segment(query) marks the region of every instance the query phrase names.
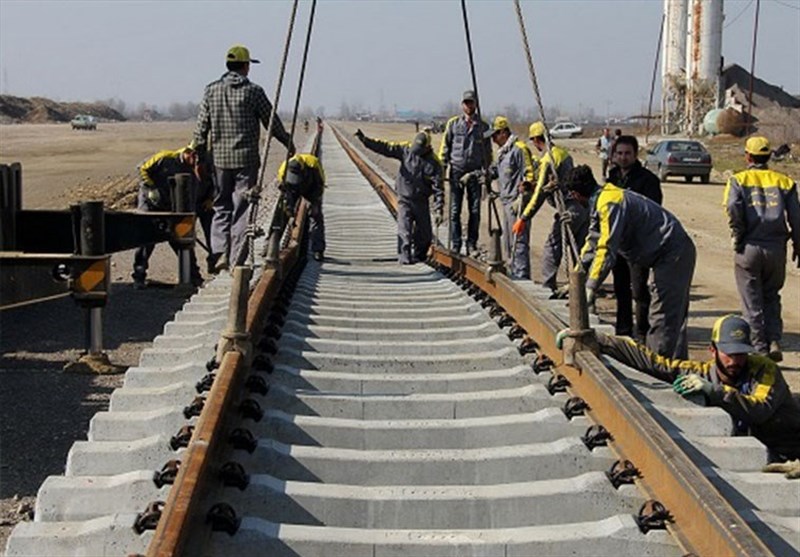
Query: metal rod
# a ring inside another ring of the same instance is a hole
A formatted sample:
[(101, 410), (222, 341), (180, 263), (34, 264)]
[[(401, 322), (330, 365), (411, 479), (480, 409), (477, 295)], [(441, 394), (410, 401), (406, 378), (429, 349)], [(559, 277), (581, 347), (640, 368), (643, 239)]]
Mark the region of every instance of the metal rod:
[(191, 250), (188, 248), (181, 248), (178, 253), (179, 267), (179, 284), (186, 285), (191, 283)]
[(749, 134), (752, 116), (752, 101), (754, 85), (754, 78), (757, 43), (758, 26), (760, 7), (760, 0), (756, 0), (755, 16), (753, 34), (751, 59), (750, 74), (747, 111), (745, 123), (745, 135)]
[(87, 310), (87, 330), (88, 352), (91, 355), (103, 354), (103, 307), (92, 307)]
[[(648, 141), (651, 128), (652, 110), (652, 106), (658, 66), (659, 62), (665, 24), (666, 14), (662, 14), (661, 24), (653, 69), (648, 106), (647, 123), (644, 144), (646, 145)], [(663, 112), (662, 114), (662, 120), (664, 117)], [(613, 156), (613, 152), (609, 155)]]
[[(193, 212), (194, 204), (192, 189), (192, 178), (191, 174), (181, 173), (174, 176), (174, 181), (172, 185), (172, 207), (175, 212), (184, 213)], [(188, 244), (180, 243), (178, 249), (178, 266), (179, 284), (188, 286), (191, 282), (191, 257), (194, 246), (194, 241)]]

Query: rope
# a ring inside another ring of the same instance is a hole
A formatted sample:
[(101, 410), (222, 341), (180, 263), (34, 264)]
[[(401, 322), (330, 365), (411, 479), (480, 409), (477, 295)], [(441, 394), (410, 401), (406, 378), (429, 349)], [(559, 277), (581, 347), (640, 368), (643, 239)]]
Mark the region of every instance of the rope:
[[(521, 7), (519, 0), (514, 0), (520, 30), (527, 62), (529, 74), (542, 123), (547, 128), (543, 104), (535, 71)], [(572, 229), (561, 219), (562, 240), (564, 241), (565, 252), (568, 257), (564, 258), (565, 266), (568, 273), (570, 265), (577, 262), (579, 251)], [(545, 133), (545, 141), (552, 177), (557, 180), (557, 171), (552, 151), (552, 147), (549, 134)], [(559, 216), (566, 215), (566, 204), (561, 190), (557, 188), (553, 196)]]
[[(469, 24), (466, 6), (466, 0), (461, 0), (462, 14), (468, 53), (472, 84), (476, 99), (476, 116), (479, 123), (483, 121), (481, 115), (480, 106), (480, 95), (479, 97), (477, 82)], [(489, 183), (486, 183), (486, 187), (490, 192), (488, 199), (488, 217), (487, 222), (489, 234), (498, 230), (500, 226), (500, 219), (495, 198), (491, 193)], [(482, 171), (485, 178), (488, 175), (486, 158), (485, 153), (482, 159)], [(497, 228), (492, 228), (492, 218), (493, 214), (497, 223)], [(484, 140), (481, 136), (481, 149), (483, 152), (484, 146)]]

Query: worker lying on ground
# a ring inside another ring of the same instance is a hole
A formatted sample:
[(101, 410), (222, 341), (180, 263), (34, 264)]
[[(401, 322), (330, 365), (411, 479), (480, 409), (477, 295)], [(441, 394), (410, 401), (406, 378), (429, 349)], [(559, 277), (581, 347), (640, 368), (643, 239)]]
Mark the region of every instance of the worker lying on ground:
[[(139, 211), (148, 212), (169, 212), (173, 211), (172, 195), (170, 181), (174, 180), (175, 174), (190, 174), (192, 178), (192, 190), (197, 192), (200, 185), (198, 177), (198, 159), (195, 151), (191, 145), (178, 150), (164, 150), (157, 153), (148, 159), (139, 166), (140, 181), (137, 207)], [(135, 252), (132, 277), (134, 281), (134, 288), (141, 289), (146, 288), (146, 278), (150, 256), (155, 248), (155, 244), (147, 244), (139, 247)], [(203, 280), (196, 262), (194, 251), (190, 251), (191, 279), (192, 283), (197, 286), (201, 285)], [(178, 252), (178, 246), (170, 244), (174, 251)]]
[[(658, 379), (671, 383), (674, 391), (683, 396), (702, 393), (707, 405), (721, 407), (733, 418), (733, 435), (753, 435), (767, 447), (767, 459), (770, 464), (764, 471), (782, 471), (792, 478), (800, 478), (800, 396), (791, 393), (777, 364), (765, 356), (756, 353), (750, 341), (750, 326), (740, 316), (728, 315), (717, 320), (713, 327), (710, 349), (712, 360), (706, 362), (664, 358), (629, 338), (596, 333), (600, 351), (622, 363)], [(557, 334), (556, 345), (561, 350), (564, 338), (570, 336), (570, 330), (564, 329)]]
[(326, 246), (325, 237), (324, 216), (322, 210), (322, 205), (325, 182), (324, 170), (318, 157), (310, 154), (296, 154), (289, 159), (288, 163), (282, 163), (278, 172), (278, 178), (286, 195), (287, 206), (293, 215), (299, 197), (306, 199), (309, 203), (309, 237), (310, 249), (316, 261), (323, 261)]

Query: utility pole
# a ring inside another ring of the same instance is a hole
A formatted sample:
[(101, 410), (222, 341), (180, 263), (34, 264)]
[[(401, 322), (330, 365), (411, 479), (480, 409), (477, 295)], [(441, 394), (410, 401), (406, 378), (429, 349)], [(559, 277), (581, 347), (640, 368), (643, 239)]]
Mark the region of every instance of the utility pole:
[(757, 40), (758, 26), (760, 6), (760, 0), (756, 0), (752, 48), (750, 72), (750, 77), (747, 112), (745, 122), (745, 134), (749, 135), (752, 116), (752, 100), (754, 85), (754, 78), (756, 54)]

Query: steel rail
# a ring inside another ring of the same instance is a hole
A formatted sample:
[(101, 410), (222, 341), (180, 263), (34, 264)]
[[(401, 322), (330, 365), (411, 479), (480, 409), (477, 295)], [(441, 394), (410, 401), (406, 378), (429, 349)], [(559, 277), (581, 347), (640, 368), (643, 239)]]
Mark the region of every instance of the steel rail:
[[(664, 504), (675, 519), (668, 528), (685, 551), (699, 555), (763, 556), (773, 554), (745, 521), (686, 454), (622, 383), (616, 374), (591, 352), (576, 353), (575, 366), (565, 365), (562, 351), (555, 347), (555, 334), (566, 325), (553, 314), (537, 307), (514, 282), (474, 259), (458, 255), (440, 246), (433, 246), (431, 263), (471, 282), (495, 300), (539, 344), (539, 351), (555, 362), (558, 371), (571, 382), (571, 391), (589, 404), (589, 415), (613, 435), (612, 447), (621, 457), (634, 463), (642, 474), (636, 483), (648, 496)], [(363, 174), (392, 213), (396, 214), (397, 201), (394, 191), (371, 167), (332, 125), (333, 131), (350, 158)]]
[[(233, 418), (231, 409), (238, 394), (242, 390), (249, 364), (246, 357), (237, 351), (228, 351), (223, 357), (215, 379), (182, 460), (176, 479), (171, 489), (147, 552), (147, 557), (174, 557), (186, 554), (189, 538), (205, 520), (205, 509), (200, 504), (213, 486), (213, 479), (218, 471), (217, 461), (220, 453), (224, 448), (224, 430)], [(304, 250), (307, 203), (300, 203), (289, 245), (280, 253), (280, 264), (274, 268), (265, 268), (250, 296), (247, 304), (246, 331), (251, 339), (256, 339), (264, 328), (268, 310), (272, 305), (290, 271), (301, 261)], [(319, 154), (320, 136), (318, 131), (312, 151)]]

